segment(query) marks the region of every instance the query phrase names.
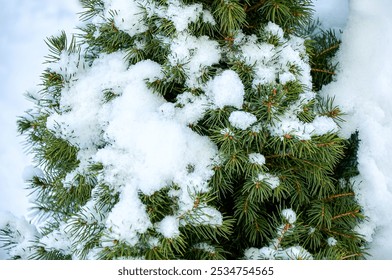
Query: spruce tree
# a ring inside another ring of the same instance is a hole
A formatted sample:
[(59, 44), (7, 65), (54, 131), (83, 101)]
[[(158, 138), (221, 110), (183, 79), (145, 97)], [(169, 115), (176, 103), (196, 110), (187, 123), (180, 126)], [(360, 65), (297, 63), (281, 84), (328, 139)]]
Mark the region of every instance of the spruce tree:
[(342, 119), (342, 113), (332, 100), (323, 100), (317, 93), (322, 86), (332, 80), (336, 66), (331, 60), (340, 43), (331, 32), (313, 32), (311, 0), (228, 0), (206, 1), (176, 0), (81, 0), (84, 7), (79, 34), (70, 39), (65, 33), (46, 39), (50, 52), (47, 58), (48, 67), (42, 75), (41, 92), (28, 94), (35, 106), (18, 120), (19, 132), (26, 136), (28, 151), (34, 155), (36, 167), (28, 179), (34, 208), (31, 223), (7, 219), (0, 224), (0, 239), (12, 258), (52, 259), (364, 259), (364, 241), (354, 229), (363, 217), (349, 179), (355, 166), (355, 155), (349, 159), (348, 152), (352, 153), (352, 141), (339, 137), (339, 123)]

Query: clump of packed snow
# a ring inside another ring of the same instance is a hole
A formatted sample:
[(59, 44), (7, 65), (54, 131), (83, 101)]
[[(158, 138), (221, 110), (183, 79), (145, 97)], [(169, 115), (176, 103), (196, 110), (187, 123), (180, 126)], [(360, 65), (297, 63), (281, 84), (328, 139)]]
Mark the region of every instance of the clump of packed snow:
[(230, 124), (234, 127), (242, 130), (246, 130), (248, 128), (257, 121), (257, 120), (256, 116), (250, 113), (242, 111), (235, 111), (230, 114), (229, 119)]
[(231, 70), (226, 70), (209, 82), (207, 86), (207, 94), (210, 98), (214, 105), (220, 108), (227, 106), (231, 106), (241, 109), (243, 104), (243, 98), (245, 93), (244, 86), (239, 76), (235, 71)]
[(177, 217), (171, 216), (166, 216), (163, 220), (159, 222), (158, 228), (158, 232), (162, 233), (163, 236), (167, 238), (174, 238), (180, 235), (179, 226), (179, 220)]
[(258, 153), (252, 153), (248, 155), (249, 159), (249, 162), (253, 164), (256, 164), (261, 166), (265, 164), (266, 160), (264, 156), (262, 154)]
[(291, 209), (283, 209), (281, 213), (283, 217), (287, 220), (288, 223), (292, 224), (296, 222), (297, 216), (295, 212)]

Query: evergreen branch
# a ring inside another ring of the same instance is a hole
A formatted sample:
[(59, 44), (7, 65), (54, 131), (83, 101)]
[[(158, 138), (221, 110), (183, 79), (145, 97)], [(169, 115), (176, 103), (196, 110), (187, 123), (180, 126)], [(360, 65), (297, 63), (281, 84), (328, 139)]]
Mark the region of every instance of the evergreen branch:
[(340, 42), (336, 44), (329, 47), (325, 49), (316, 55), (318, 56), (322, 56), (327, 53), (332, 51), (336, 51), (340, 46)]
[(277, 239), (277, 243), (275, 244), (274, 245), (276, 250), (278, 250), (286, 233), (292, 228), (292, 225), (290, 223), (286, 223), (283, 228), (281, 232), (280, 231), (280, 235)]
[(361, 211), (357, 209), (358, 210), (356, 210), (349, 212), (337, 215), (331, 218), (331, 220), (335, 220), (340, 218), (348, 216), (352, 216), (355, 217), (355, 214), (359, 213)]
[(345, 256), (344, 256), (340, 259), (343, 260), (354, 258), (357, 257), (361, 257), (364, 255), (361, 253), (356, 253), (354, 254), (353, 254)]
[(357, 236), (344, 233), (335, 231), (333, 230), (331, 230), (327, 228), (322, 228), (321, 230), (331, 234), (340, 236), (345, 237), (351, 239), (356, 239), (357, 237)]
[(316, 72), (329, 74), (334, 75), (336, 75), (336, 73), (332, 71), (321, 69), (311, 68), (311, 71)]
[(338, 194), (330, 196), (326, 198), (323, 199), (326, 200), (332, 200), (336, 198), (344, 197), (349, 196), (355, 196), (355, 193), (354, 192), (350, 192), (348, 193)]

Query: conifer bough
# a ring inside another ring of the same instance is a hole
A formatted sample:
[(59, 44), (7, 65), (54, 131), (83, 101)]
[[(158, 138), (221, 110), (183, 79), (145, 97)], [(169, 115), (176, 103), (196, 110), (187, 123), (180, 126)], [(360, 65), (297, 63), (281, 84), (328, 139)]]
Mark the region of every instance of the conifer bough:
[(341, 113), (331, 100), (324, 100), (315, 92), (326, 81), (311, 75), (314, 64), (321, 69), (334, 67), (325, 56), (332, 48), (322, 36), (311, 38), (303, 35), (311, 20), (311, 2), (303, 0), (222, 1), (139, 0), (83, 0), (84, 11), (81, 18), (80, 34), (69, 41), (65, 33), (49, 38), (48, 66), (42, 76), (42, 91), (28, 94), (36, 106), (18, 120), (19, 131), (27, 137), (26, 145), (35, 158), (35, 166), (27, 177), (34, 207), (31, 224), (8, 216), (0, 221), (0, 239), (12, 258), (57, 259), (355, 259), (364, 257), (364, 241), (354, 230), (363, 217), (342, 164), (349, 142), (338, 135)]

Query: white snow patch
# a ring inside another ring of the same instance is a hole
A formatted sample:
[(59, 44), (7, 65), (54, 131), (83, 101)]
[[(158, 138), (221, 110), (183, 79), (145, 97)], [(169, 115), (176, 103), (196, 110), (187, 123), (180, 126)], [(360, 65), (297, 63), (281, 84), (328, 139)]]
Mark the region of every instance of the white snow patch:
[(313, 1), (315, 12), (314, 18), (319, 19), (321, 23), (321, 27), (324, 29), (331, 29), (335, 30), (336, 34), (339, 34), (339, 30), (343, 30), (345, 28), (349, 14), (349, 0), (315, 0)]
[(240, 111), (234, 111), (230, 114), (229, 119), (229, 121), (232, 126), (239, 129), (244, 130), (246, 130), (248, 128), (257, 121), (257, 120), (256, 116), (248, 112)]
[(114, 11), (114, 22), (117, 28), (127, 33), (132, 36), (145, 32), (148, 28), (143, 19), (144, 15), (144, 11), (142, 7), (146, 7), (148, 1), (144, 1), (140, 0), (138, 1), (122, 0), (105, 0), (105, 9), (104, 14), (106, 18), (110, 18)]
[(280, 181), (278, 177), (271, 174), (265, 173), (260, 173), (257, 178), (258, 181), (261, 181), (266, 183), (272, 188), (270, 189), (274, 189), (280, 185)]
[(221, 57), (221, 51), (217, 42), (210, 39), (206, 36), (196, 37), (191, 35), (184, 31), (179, 34), (175, 39), (173, 39), (170, 45), (170, 53), (168, 57), (168, 60), (172, 66), (179, 66), (184, 69), (186, 76), (186, 85), (190, 88), (196, 88), (201, 87), (200, 77), (203, 75), (203, 71), (209, 66), (218, 63)]
[(333, 237), (329, 237), (327, 240), (328, 245), (331, 246), (335, 246), (336, 245), (338, 241), (334, 238)]
[(284, 32), (281, 27), (274, 23), (270, 22), (266, 25), (264, 31), (273, 35), (280, 39), (283, 39), (284, 33)]
[(292, 224), (296, 222), (297, 217), (295, 212), (291, 209), (283, 209), (281, 213), (284, 218), (288, 221), (288, 223)]
[(269, 125), (269, 129), (272, 135), (281, 137), (282, 138), (286, 135), (294, 136), (299, 138), (301, 140), (310, 140), (312, 136), (320, 136), (329, 133), (333, 133), (338, 131), (338, 126), (333, 119), (325, 116), (317, 116), (311, 123), (306, 123), (301, 121), (292, 113), (287, 113), (283, 116), (276, 122), (271, 125)]
[(207, 93), (214, 105), (220, 108), (227, 106), (231, 106), (241, 109), (243, 104), (243, 98), (245, 93), (243, 84), (237, 73), (232, 70), (225, 70), (219, 75), (209, 82), (207, 86)]
[(177, 217), (173, 216), (167, 216), (161, 221), (160, 221), (157, 227), (157, 231), (161, 233), (165, 238), (175, 238), (180, 235), (179, 226), (179, 220)]
[(44, 178), (45, 176), (43, 172), (40, 168), (29, 165), (24, 168), (22, 175), (22, 177), (25, 182), (29, 182), (29, 181), (33, 180), (34, 177)]
[[(0, 229), (10, 229), (12, 233), (11, 233), (9, 237), (11, 242), (16, 243), (9, 251), (9, 256), (18, 256), (22, 259), (28, 259), (32, 252), (31, 247), (34, 244), (35, 238), (40, 236), (35, 226), (27, 222), (24, 217), (17, 217), (12, 214), (8, 212), (0, 212)], [(0, 240), (0, 246), (4, 245)]]
[(248, 155), (249, 159), (249, 162), (253, 164), (256, 164), (261, 166), (265, 164), (266, 160), (264, 156), (262, 154), (258, 153), (252, 153)]

